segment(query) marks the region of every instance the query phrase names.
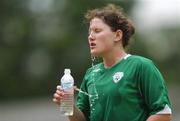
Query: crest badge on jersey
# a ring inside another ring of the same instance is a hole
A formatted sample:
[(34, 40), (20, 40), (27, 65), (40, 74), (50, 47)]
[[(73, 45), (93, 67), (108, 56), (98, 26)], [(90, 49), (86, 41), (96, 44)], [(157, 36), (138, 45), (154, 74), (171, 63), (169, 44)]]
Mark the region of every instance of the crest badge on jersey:
[(124, 75), (124, 73), (122, 72), (116, 72), (113, 76), (113, 80), (116, 84), (117, 83), (121, 80)]

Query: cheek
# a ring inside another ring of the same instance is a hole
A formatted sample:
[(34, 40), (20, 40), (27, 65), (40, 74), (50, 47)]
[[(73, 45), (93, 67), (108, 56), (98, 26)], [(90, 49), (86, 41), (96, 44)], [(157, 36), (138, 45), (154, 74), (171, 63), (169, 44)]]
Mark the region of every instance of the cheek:
[(100, 46), (101, 44), (104, 48), (108, 48), (111, 47), (113, 43), (113, 39), (111, 35), (107, 34), (105, 34), (99, 37)]
[(112, 46), (112, 43), (110, 42), (106, 39), (102, 40), (104, 41), (99, 41), (99, 43), (97, 45), (97, 50), (103, 52), (110, 50), (111, 50)]

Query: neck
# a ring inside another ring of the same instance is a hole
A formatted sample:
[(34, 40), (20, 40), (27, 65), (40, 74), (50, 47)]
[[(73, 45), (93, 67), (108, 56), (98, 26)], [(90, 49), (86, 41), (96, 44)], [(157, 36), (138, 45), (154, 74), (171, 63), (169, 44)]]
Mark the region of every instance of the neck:
[(109, 68), (113, 66), (123, 59), (127, 54), (124, 50), (120, 50), (122, 51), (119, 51), (115, 53), (111, 53), (103, 57), (103, 61), (104, 65), (105, 68)]

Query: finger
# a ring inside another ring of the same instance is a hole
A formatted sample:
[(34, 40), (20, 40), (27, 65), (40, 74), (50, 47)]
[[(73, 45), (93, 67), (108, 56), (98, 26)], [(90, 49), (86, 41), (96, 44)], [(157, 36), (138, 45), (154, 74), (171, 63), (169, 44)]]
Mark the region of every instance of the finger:
[(56, 90), (62, 90), (62, 88), (59, 84), (56, 88), (58, 89)]
[(54, 92), (61, 96), (65, 95), (64, 94), (64, 92), (62, 91), (56, 90), (56, 92)]
[(63, 95), (60, 95), (56, 93), (54, 93), (54, 98), (58, 99), (59, 100), (63, 98)]
[(54, 102), (59, 105), (60, 105), (60, 101), (59, 101), (55, 98), (53, 98), (53, 102)]

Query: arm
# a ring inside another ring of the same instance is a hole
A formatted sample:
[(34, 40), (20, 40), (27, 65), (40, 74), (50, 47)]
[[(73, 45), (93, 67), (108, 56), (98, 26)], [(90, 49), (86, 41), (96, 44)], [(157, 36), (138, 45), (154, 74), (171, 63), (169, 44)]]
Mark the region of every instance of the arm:
[(150, 113), (150, 115), (147, 119), (146, 121), (170, 121), (171, 119), (171, 113), (170, 103), (166, 86), (165, 87), (165, 82), (160, 72), (152, 62), (150, 63), (147, 62), (142, 65), (142, 75), (143, 75), (141, 79), (141, 91), (143, 95), (144, 99), (145, 102), (147, 106)]
[(85, 117), (82, 111), (75, 106), (74, 107), (74, 114), (71, 116), (69, 116), (69, 120), (72, 121), (86, 121)]
[(171, 121), (171, 114), (157, 114), (153, 115), (149, 116), (149, 118), (145, 121)]

